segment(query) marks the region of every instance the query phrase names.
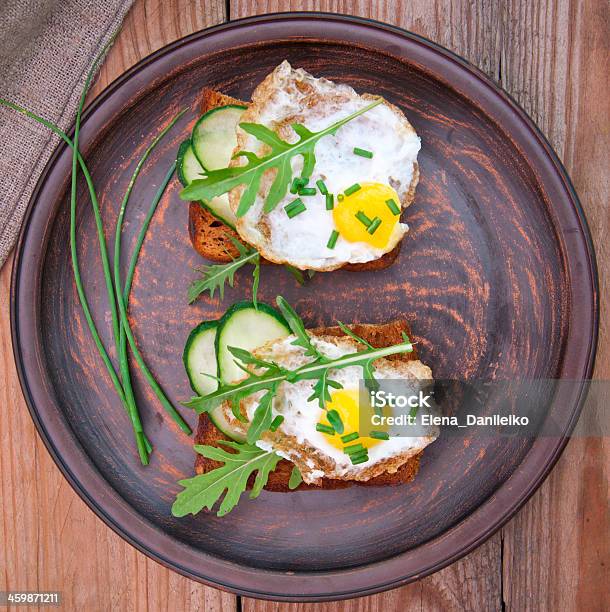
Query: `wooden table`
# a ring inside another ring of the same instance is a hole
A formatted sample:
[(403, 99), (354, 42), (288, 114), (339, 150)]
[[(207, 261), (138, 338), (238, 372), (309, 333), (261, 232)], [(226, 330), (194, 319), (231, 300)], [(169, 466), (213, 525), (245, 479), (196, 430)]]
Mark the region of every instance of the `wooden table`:
[[(610, 577), (608, 486), (608, 438), (573, 439), (548, 479), (515, 519), (478, 549), (446, 569), (412, 585), (380, 595), (334, 604), (278, 604), (237, 597), (190, 581), (150, 560), (120, 539), (85, 506), (58, 471), (38, 437), (23, 400), (13, 361), (9, 325), (10, 260), (0, 273), (0, 401), (3, 408), (0, 445), (0, 467), (2, 475), (2, 534), (0, 547), (1, 589), (62, 590), (66, 609), (75, 610), (279, 610), (504, 610), (603, 610)], [(608, 150), (608, 53), (609, 11), (604, 0), (355, 0), (291, 1), (217, 0), (136, 0), (122, 31), (105, 62), (94, 88), (93, 96), (134, 63), (168, 42), (211, 25), (257, 13), (291, 10), (319, 10), (359, 15), (397, 24), (448, 47), (483, 69), (523, 105), (552, 143), (570, 173), (587, 214), (596, 246), (601, 284), (602, 310), (596, 378), (610, 379), (609, 317), (605, 308), (609, 297), (608, 274), (610, 270)]]

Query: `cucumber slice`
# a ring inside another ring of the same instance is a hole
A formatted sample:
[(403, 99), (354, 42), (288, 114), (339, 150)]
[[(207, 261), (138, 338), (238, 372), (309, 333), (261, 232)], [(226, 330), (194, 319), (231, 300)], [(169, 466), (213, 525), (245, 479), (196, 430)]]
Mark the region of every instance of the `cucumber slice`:
[(179, 179), (183, 186), (187, 186), (194, 180), (202, 178), (205, 171), (195, 155), (191, 145), (191, 140), (187, 139), (180, 144), (177, 156), (177, 174)]
[[(193, 391), (200, 396), (206, 395), (216, 390), (218, 386), (218, 381), (204, 374), (217, 375), (217, 362), (215, 348), (215, 340), (219, 321), (204, 321), (192, 330), (186, 342), (183, 354), (183, 361)], [(233, 440), (242, 441), (246, 438), (233, 429), (222, 411), (220, 406), (208, 413), (209, 418), (218, 429)]]
[(242, 377), (244, 373), (235, 363), (235, 358), (227, 348), (231, 346), (251, 350), (259, 347), (271, 340), (287, 336), (291, 333), (289, 327), (280, 313), (270, 306), (259, 302), (256, 309), (252, 302), (245, 301), (237, 303), (230, 307), (220, 320), (216, 337), (216, 353), (218, 364), (218, 375), (223, 383), (230, 383)]
[(194, 152), (200, 163), (207, 170), (215, 170), (227, 167), (237, 143), (236, 130), (237, 125), (246, 107), (235, 105), (227, 105), (210, 110), (201, 117), (194, 126), (192, 134), (192, 140)]
[(188, 336), (183, 353), (183, 362), (193, 391), (201, 396), (211, 393), (217, 389), (218, 383), (215, 379), (205, 375), (217, 376), (218, 370), (215, 349), (215, 340), (217, 332), (218, 321), (204, 321), (195, 327)]
[[(201, 178), (205, 172), (194, 153), (191, 140), (189, 139), (182, 142), (179, 148), (177, 156), (177, 174), (180, 181), (184, 186), (188, 186), (192, 181)], [(235, 229), (236, 217), (230, 206), (228, 194), (224, 194), (214, 198), (207, 203), (199, 202), (203, 207), (211, 212), (218, 219), (233, 229)]]

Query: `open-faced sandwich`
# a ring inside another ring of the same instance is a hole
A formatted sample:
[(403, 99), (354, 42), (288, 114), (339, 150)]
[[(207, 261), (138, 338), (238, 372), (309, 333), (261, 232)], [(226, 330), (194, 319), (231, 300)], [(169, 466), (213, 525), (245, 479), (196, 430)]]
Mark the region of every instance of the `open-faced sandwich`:
[(252, 497), (263, 489), (279, 491), (310, 487), (341, 488), (352, 484), (371, 485), (395, 485), (410, 482), (418, 472), (420, 454), (438, 435), (436, 427), (429, 427), (415, 436), (391, 436), (384, 427), (361, 434), (363, 385), (374, 387), (384, 380), (399, 381), (415, 392), (432, 379), (432, 370), (420, 362), (407, 334), (408, 326), (400, 320), (377, 326), (364, 324), (306, 330), (300, 318), (282, 298), (278, 297), (279, 312), (267, 304), (243, 302), (233, 305), (219, 321), (203, 323), (193, 330), (186, 344), (184, 362), (193, 388), (198, 395), (187, 404), (201, 414), (194, 447), (198, 454), (195, 467), (198, 476), (180, 482), (185, 488), (178, 496), (172, 511), (179, 516), (211, 508), (225, 492), (219, 511), (220, 516), (231, 510), (247, 487), (252, 488)]
[(254, 89), (250, 104), (208, 89), (204, 90), (201, 108), (203, 115), (193, 129), (192, 137), (182, 145), (178, 161), (179, 174), (185, 187), (180, 197), (194, 201), (190, 210), (191, 238), (196, 249), (206, 258), (215, 261), (226, 261), (239, 255), (229, 236), (256, 249), (267, 261), (290, 265), (303, 270), (328, 271), (346, 267), (357, 270), (386, 267), (394, 261), (408, 226), (400, 221), (401, 211), (412, 203), (419, 175), (417, 157), (420, 147), (420, 139), (402, 111), (382, 98), (368, 94), (358, 94), (349, 86), (314, 77), (302, 69), (295, 70), (285, 60)]

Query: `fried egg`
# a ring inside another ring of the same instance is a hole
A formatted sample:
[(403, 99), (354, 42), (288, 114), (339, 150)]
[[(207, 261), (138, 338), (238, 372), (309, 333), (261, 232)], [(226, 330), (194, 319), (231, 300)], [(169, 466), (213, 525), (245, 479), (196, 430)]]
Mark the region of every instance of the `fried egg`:
[[(346, 445), (338, 434), (317, 431), (316, 425), (320, 423), (328, 425), (328, 411), (335, 410), (339, 413), (344, 427), (343, 435), (359, 432), (360, 420), (362, 368), (351, 366), (338, 370), (331, 370), (329, 378), (339, 383), (342, 388), (332, 389), (330, 402), (322, 410), (317, 400), (310, 400), (315, 381), (303, 380), (292, 383), (284, 382), (280, 384), (272, 404), (273, 417), (282, 416), (283, 420), (277, 430), (264, 432), (256, 444), (264, 450), (272, 450), (297, 465), (306, 484), (318, 484), (321, 478), (364, 481), (386, 472), (393, 473), (413, 456), (419, 453), (438, 436), (438, 427), (419, 428), (417, 437), (395, 436), (382, 440), (364, 435), (349, 443), (363, 444), (369, 456), (365, 462), (354, 465), (344, 450)], [(379, 380), (402, 380), (414, 393), (423, 382), (432, 380), (432, 371), (420, 361), (392, 360), (384, 358), (374, 361), (375, 377)], [(310, 361), (301, 347), (292, 345), (295, 337), (290, 336), (270, 342), (253, 352), (257, 357), (274, 361), (285, 368), (294, 369)], [(362, 346), (349, 337), (318, 336), (311, 340), (320, 352), (330, 358), (335, 358), (358, 351)], [(241, 409), (248, 420), (252, 419), (263, 392), (250, 395), (241, 401)], [(245, 433), (248, 425), (235, 420), (228, 403), (223, 406), (224, 414), (233, 427)]]
[[(395, 248), (408, 230), (408, 226), (400, 221), (400, 212), (412, 202), (419, 174), (417, 160), (421, 140), (399, 108), (385, 101), (340, 127), (336, 134), (322, 137), (315, 146), (316, 163), (307, 187), (315, 189), (315, 195), (299, 195), (288, 192), (272, 212), (264, 212), (263, 205), (276, 173), (275, 169), (268, 170), (263, 176), (254, 204), (237, 223), (237, 232), (268, 260), (277, 263), (287, 263), (302, 269), (326, 271), (336, 269), (348, 263), (362, 263), (374, 260)], [(377, 98), (367, 94), (359, 95), (349, 86), (314, 77), (302, 69), (295, 70), (285, 60), (254, 91), (251, 104), (240, 121), (262, 124), (274, 130), (286, 141), (295, 142), (298, 138), (290, 124), (299, 123), (316, 132), (368, 105)], [(268, 147), (238, 127), (236, 151), (250, 151), (260, 156), (268, 153)], [(229, 193), (231, 207), (235, 212), (245, 187), (240, 185)], [(292, 177), (299, 177), (303, 167), (302, 155), (292, 157)], [(299, 198), (306, 209), (293, 217), (288, 214), (286, 208)], [(316, 184), (321, 180), (332, 197), (333, 209), (327, 209), (327, 197)], [(356, 155), (355, 148), (372, 152), (372, 158)], [(245, 163), (242, 157), (231, 162), (236, 165)], [(375, 221), (375, 228), (371, 231), (371, 221)]]

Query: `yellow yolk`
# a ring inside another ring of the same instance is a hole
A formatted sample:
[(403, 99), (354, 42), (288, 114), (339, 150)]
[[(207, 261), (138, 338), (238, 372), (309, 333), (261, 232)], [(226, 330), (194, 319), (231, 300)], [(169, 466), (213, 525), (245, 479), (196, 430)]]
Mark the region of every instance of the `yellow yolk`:
[[(357, 389), (340, 389), (331, 393), (331, 400), (326, 403), (326, 410), (336, 410), (340, 416), (344, 426), (343, 434), (337, 434), (331, 435), (327, 434), (323, 434), (329, 443), (341, 450), (346, 446), (353, 444), (361, 443), (366, 449), (380, 443), (380, 440), (367, 437), (359, 437), (358, 439), (345, 443), (342, 442), (341, 437), (359, 430), (360, 416), (359, 403), (360, 405), (360, 391)], [(326, 425), (331, 425), (324, 415), (320, 422)]]
[[(367, 182), (361, 184), (361, 189), (349, 195), (345, 195), (342, 201), (336, 200), (333, 212), (334, 223), (340, 235), (349, 242), (364, 242), (378, 248), (382, 249), (387, 246), (400, 216), (392, 212), (386, 201), (392, 198), (400, 210), (400, 201), (398, 195), (394, 189), (388, 185), (379, 183)], [(378, 217), (382, 222), (373, 234), (369, 233), (366, 226), (356, 216), (361, 211), (371, 221)]]

